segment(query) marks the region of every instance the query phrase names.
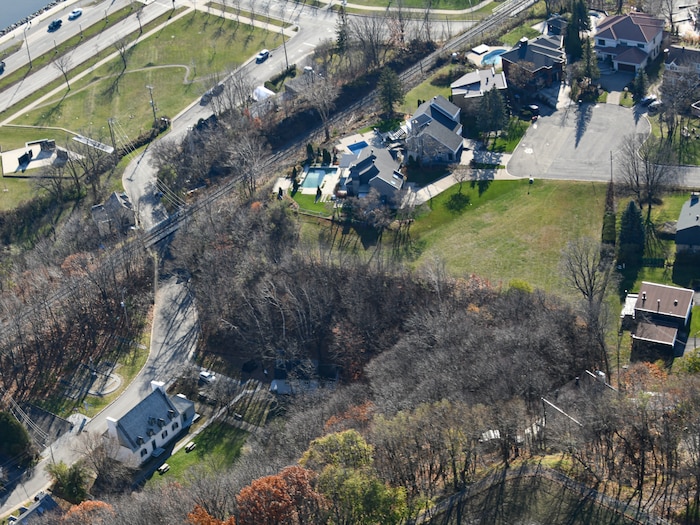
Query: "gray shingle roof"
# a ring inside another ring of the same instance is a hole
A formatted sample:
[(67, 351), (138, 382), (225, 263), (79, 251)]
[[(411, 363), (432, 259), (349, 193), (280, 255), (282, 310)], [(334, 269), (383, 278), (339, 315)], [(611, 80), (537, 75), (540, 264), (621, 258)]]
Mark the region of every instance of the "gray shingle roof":
[(442, 125), (454, 131), (458, 129), (460, 125), (459, 118), (460, 108), (446, 99), (442, 96), (438, 95), (420, 105), (412, 117), (412, 121), (418, 121), (419, 126), (423, 123), (429, 121), (423, 116), (425, 115), (431, 119), (437, 121)]
[(525, 62), (529, 62), (534, 64), (533, 72), (537, 71), (544, 68), (551, 68), (554, 64), (561, 63), (565, 63), (566, 59), (561, 36), (541, 36), (529, 41), (522, 40), (517, 47), (501, 55), (501, 59), (515, 64)]
[(421, 132), (434, 138), (434, 139), (448, 148), (452, 151), (457, 151), (463, 143), (463, 138), (452, 131), (441, 125), (437, 125), (435, 122), (432, 122)]
[(648, 56), (648, 54), (642, 50), (636, 47), (626, 47), (621, 53), (619, 46), (617, 49), (618, 53), (614, 60), (625, 63), (631, 64), (641, 65)]
[[(147, 442), (151, 437), (149, 430), (153, 432), (160, 432), (159, 419), (161, 424), (169, 424), (171, 420), (170, 414), (179, 415), (184, 413), (184, 405), (176, 406), (172, 398), (163, 392), (160, 388), (157, 388), (144, 399), (118, 420), (117, 425), (118, 437), (122, 445), (134, 451), (140, 448), (142, 444), (138, 442), (138, 436)], [(193, 402), (187, 401), (188, 405)]]
[(494, 68), (477, 70), (464, 75), (451, 84), (452, 96), (461, 96), (465, 98), (479, 97), (485, 92), (494, 88), (503, 90), (507, 88), (507, 84), (505, 76), (503, 72), (496, 73)]
[(668, 54), (665, 61), (666, 65), (674, 64), (679, 67), (695, 66), (696, 64), (700, 64), (700, 49), (689, 48), (680, 46), (674, 45), (670, 46)]
[(676, 244), (685, 245), (700, 245), (700, 199), (696, 196), (692, 196), (689, 200), (684, 203), (677, 222), (676, 235)]

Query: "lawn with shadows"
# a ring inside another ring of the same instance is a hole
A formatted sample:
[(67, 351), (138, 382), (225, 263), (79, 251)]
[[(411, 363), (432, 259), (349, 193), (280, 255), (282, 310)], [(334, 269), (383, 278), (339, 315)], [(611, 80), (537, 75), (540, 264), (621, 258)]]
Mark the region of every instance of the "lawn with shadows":
[[(22, 123), (37, 125), (58, 125), (75, 130), (96, 128), (107, 134), (107, 119), (116, 118), (128, 137), (133, 138), (151, 127), (152, 117), (149, 94), (145, 86), (153, 86), (153, 99), (159, 115), (174, 116), (192, 100), (200, 96), (217, 76), (245, 61), (262, 47), (275, 48), (281, 41), (280, 35), (204, 13), (193, 12), (165, 27), (156, 34), (137, 44), (126, 53), (127, 68), (119, 57), (95, 71), (93, 75), (71, 84), (71, 90), (31, 112), (21, 119)], [(203, 40), (212, 45), (201, 46)]]
[(153, 475), (153, 480), (170, 481), (174, 478), (180, 481), (184, 481), (189, 470), (195, 467), (202, 468), (210, 472), (214, 472), (228, 468), (237, 460), (248, 436), (247, 432), (220, 422), (213, 422), (195, 437), (184, 437), (182, 441), (190, 439), (196, 443), (196, 448), (189, 453), (183, 448), (166, 460), (171, 467), (169, 472), (162, 477), (157, 474)]

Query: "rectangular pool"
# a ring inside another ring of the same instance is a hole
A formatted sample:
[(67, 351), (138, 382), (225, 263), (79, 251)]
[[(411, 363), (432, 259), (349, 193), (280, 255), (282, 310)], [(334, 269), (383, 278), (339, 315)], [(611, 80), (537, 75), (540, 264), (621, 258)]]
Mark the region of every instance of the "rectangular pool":
[(335, 174), (338, 168), (332, 167), (315, 167), (309, 169), (304, 179), (301, 184), (301, 188), (317, 188), (322, 182), (325, 176), (331, 174)]
[(355, 155), (356, 155), (363, 149), (367, 147), (368, 147), (368, 143), (365, 141), (361, 141), (347, 146), (350, 151)]

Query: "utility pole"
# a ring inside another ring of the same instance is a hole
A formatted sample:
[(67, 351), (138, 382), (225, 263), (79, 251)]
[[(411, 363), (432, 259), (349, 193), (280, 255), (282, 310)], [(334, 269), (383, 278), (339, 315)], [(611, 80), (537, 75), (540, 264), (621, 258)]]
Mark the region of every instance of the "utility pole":
[(286, 41), (284, 33), (284, 28), (281, 28), (281, 31), (283, 43), (284, 52), (285, 56), (286, 68), (287, 72), (289, 69), (289, 65), (287, 52), (286, 47)]
[(154, 104), (153, 96), (152, 91), (153, 93), (153, 86), (149, 85), (145, 87), (149, 90), (150, 100), (150, 104), (152, 108), (154, 121), (154, 125), (153, 123), (154, 128), (157, 127), (157, 120), (155, 102)]
[(32, 66), (32, 61), (29, 48), (26, 32), (31, 26), (31, 22), (28, 24), (26, 24), (23, 30), (24, 34), (24, 38), (25, 44), (27, 48), (27, 52), (29, 61), (29, 67), (31, 70)]

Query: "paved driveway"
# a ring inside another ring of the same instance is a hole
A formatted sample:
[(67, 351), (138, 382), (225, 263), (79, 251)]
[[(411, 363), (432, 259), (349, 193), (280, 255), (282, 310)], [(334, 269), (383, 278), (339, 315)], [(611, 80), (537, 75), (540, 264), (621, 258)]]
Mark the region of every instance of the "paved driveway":
[(557, 179), (606, 181), (610, 179), (610, 151), (615, 157), (625, 136), (634, 133), (649, 134), (650, 124), (642, 113), (619, 106), (602, 104), (601, 105), (583, 104), (568, 107), (542, 117), (532, 125), (514, 152), (507, 166), (508, 172), (513, 176)]

